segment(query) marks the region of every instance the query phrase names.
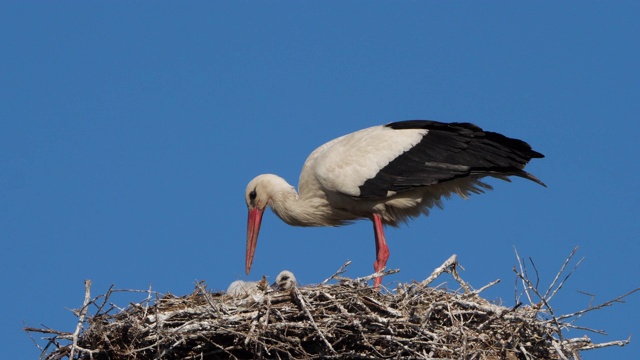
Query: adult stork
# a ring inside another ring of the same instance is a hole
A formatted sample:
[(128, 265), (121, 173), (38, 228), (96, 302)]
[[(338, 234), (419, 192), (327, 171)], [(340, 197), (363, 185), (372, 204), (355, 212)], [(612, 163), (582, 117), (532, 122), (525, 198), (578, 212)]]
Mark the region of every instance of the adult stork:
[[(298, 192), (281, 177), (271, 174), (260, 175), (249, 182), (245, 194), (248, 213), (246, 260), (246, 271), (248, 275), (253, 261), (263, 213), (268, 205), (284, 223), (295, 226), (338, 226), (348, 224), (354, 220), (366, 218), (373, 222), (375, 236), (376, 256), (373, 269), (378, 272), (385, 267), (389, 254), (382, 225), (396, 226), (422, 214), (428, 215), (429, 209), (435, 206), (442, 208), (441, 199), (456, 194), (466, 199), (471, 193), (480, 194), (492, 187), (480, 180), (487, 176), (509, 181), (508, 176), (517, 176), (547, 186), (523, 168), (531, 159), (544, 157), (525, 142), (493, 132), (485, 131), (471, 123), (446, 123), (422, 120), (410, 120), (390, 123), (386, 125), (370, 127), (335, 139), (314, 150), (305, 161), (300, 175)], [(376, 278), (374, 285), (379, 286), (382, 278)]]

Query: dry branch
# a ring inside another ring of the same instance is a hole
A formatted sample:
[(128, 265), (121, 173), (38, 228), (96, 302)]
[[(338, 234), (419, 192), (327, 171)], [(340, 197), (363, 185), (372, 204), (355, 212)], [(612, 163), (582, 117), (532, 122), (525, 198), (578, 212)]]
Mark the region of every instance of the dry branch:
[[(526, 268), (518, 256), (520, 271), (516, 271), (518, 282), (525, 286), (524, 292), (529, 298), (540, 297), (540, 303), (510, 307), (499, 306), (480, 297), (479, 293), (497, 281), (475, 290), (460, 278), (456, 270), (459, 265), (454, 254), (422, 282), (400, 285), (396, 292), (380, 292), (367, 286), (365, 280), (398, 272), (391, 270), (356, 279), (342, 278), (348, 263), (319, 285), (299, 287), (286, 292), (277, 292), (269, 289), (256, 301), (246, 298), (234, 298), (219, 292), (208, 291), (204, 282), (198, 282), (192, 294), (180, 297), (145, 291), (146, 299), (119, 311), (110, 297), (119, 291), (112, 288), (105, 294), (90, 300), (88, 283), (85, 289), (85, 301), (81, 310), (77, 311), (78, 323), (74, 333), (48, 329), (24, 328), (30, 333), (44, 334), (47, 345), (41, 348), (41, 359), (245, 359), (284, 359), (293, 358), (316, 359), (368, 359), (391, 358), (434, 359), (579, 359), (579, 352), (610, 346), (625, 346), (630, 339), (596, 344), (586, 337), (568, 339), (562, 336), (563, 329), (578, 327), (565, 321), (619, 302), (638, 289), (599, 305), (564, 316), (554, 315), (546, 300), (555, 295), (569, 276), (559, 283), (560, 273), (549, 288), (542, 292), (526, 275)], [(444, 273), (450, 273), (461, 287), (462, 292), (426, 286)], [(87, 309), (94, 309), (93, 315), (87, 315)], [(560, 270), (565, 270), (568, 260)]]

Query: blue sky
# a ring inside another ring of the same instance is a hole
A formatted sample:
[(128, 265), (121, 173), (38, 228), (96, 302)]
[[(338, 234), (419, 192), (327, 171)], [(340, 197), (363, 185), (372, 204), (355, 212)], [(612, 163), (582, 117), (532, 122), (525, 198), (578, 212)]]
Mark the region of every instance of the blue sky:
[[(367, 220), (343, 228), (292, 228), (266, 212), (251, 275), (244, 276), (246, 213), (244, 193), (247, 182), (260, 173), (278, 173), (294, 185), (307, 154), (326, 141), (365, 127), (405, 119), (429, 119), (472, 122), (484, 128), (525, 140), (546, 156), (527, 168), (548, 185), (548, 189), (518, 178), (511, 183), (490, 180), (496, 190), (467, 200), (451, 199), (444, 209), (387, 233), (391, 254), (388, 266), (402, 271), (385, 279), (385, 284), (423, 279), (452, 254), (458, 254), (467, 281), (477, 288), (499, 278), (503, 281), (484, 295), (514, 305), (514, 245), (522, 257), (533, 257), (543, 284), (548, 284), (575, 245), (584, 261), (551, 304), (562, 314), (586, 308), (591, 299), (577, 291), (593, 293), (598, 304), (639, 286), (640, 183), (638, 136), (640, 132), (639, 5), (635, 2), (286, 2), (35, 2), (1, 2), (0, 7), (0, 219), (3, 354), (8, 358), (35, 358), (39, 353), (21, 329), (25, 324), (72, 331), (76, 320), (67, 309), (82, 305), (84, 279), (92, 279), (94, 296), (111, 287), (154, 290), (181, 295), (191, 292), (196, 280), (205, 280), (211, 289), (224, 289), (234, 279), (257, 279), (289, 268), (305, 284), (319, 283), (350, 259), (349, 276), (370, 275), (374, 258), (373, 228)], [(624, 339), (640, 330), (640, 297), (636, 294), (623, 303), (584, 316), (576, 324), (606, 331), (609, 336), (588, 335), (598, 342)], [(583, 353), (585, 359), (636, 359), (640, 350), (637, 335), (629, 346)]]

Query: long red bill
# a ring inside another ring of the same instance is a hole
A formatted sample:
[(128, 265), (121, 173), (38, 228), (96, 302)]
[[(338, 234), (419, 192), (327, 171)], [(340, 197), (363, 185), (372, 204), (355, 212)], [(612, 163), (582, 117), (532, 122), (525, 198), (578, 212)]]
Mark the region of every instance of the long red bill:
[(264, 209), (260, 210), (260, 209), (256, 207), (249, 210), (248, 217), (247, 231), (246, 264), (246, 274), (248, 275), (250, 271), (254, 257), (257, 241), (258, 236), (261, 224), (262, 217)]

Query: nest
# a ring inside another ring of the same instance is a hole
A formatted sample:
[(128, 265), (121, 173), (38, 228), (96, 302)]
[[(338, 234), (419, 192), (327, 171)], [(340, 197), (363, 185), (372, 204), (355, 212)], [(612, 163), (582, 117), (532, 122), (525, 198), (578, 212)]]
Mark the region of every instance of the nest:
[[(500, 306), (483, 299), (479, 293), (497, 281), (475, 291), (457, 275), (455, 254), (421, 283), (402, 284), (393, 292), (377, 290), (367, 286), (367, 280), (398, 271), (392, 270), (357, 279), (342, 278), (343, 268), (319, 285), (295, 287), (289, 291), (274, 291), (266, 287), (257, 295), (238, 298), (219, 292), (209, 292), (203, 282), (197, 284), (193, 293), (185, 296), (159, 295), (149, 289), (145, 300), (122, 309), (109, 304), (113, 290), (92, 300), (89, 295), (90, 282), (86, 283), (85, 303), (82, 309), (75, 312), (79, 319), (75, 333), (45, 329), (25, 328), (28, 332), (46, 333), (47, 345), (41, 349), (43, 359), (261, 359), (332, 359), (378, 359), (382, 358), (445, 359), (578, 359), (580, 351), (614, 345), (625, 346), (630, 340), (596, 344), (586, 337), (568, 339), (563, 336), (563, 330), (572, 326), (569, 320), (588, 311), (609, 305), (636, 290), (603, 304), (566, 316), (556, 316), (548, 306), (549, 294), (539, 294), (526, 277), (524, 271), (516, 271), (525, 288), (520, 294), (524, 297), (541, 295), (539, 302), (530, 305)], [(456, 291), (427, 286), (443, 273), (450, 273), (461, 286)], [(95, 308), (94, 315), (87, 315), (89, 308)], [(554, 282), (557, 291), (563, 284)]]

